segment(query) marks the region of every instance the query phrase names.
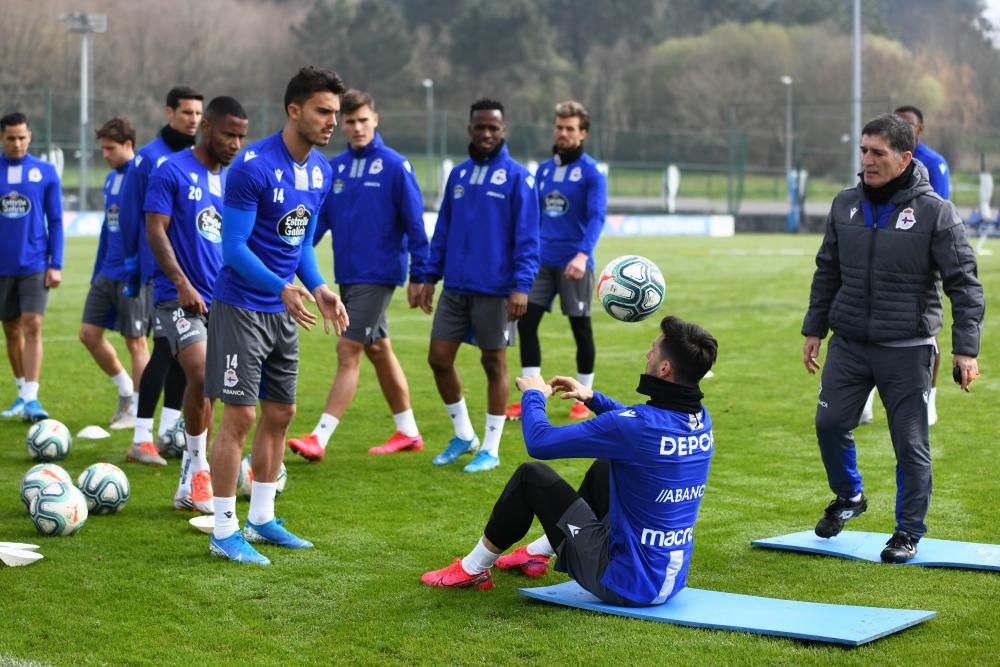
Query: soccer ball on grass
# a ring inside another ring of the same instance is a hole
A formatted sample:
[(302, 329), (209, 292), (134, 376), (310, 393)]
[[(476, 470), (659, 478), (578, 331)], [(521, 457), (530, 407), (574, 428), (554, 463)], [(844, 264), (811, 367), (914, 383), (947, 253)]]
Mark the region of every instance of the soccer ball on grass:
[(107, 514), (117, 512), (123, 508), (130, 496), (130, 483), (124, 472), (115, 465), (108, 463), (96, 463), (84, 470), (78, 478), (77, 485), (86, 499), (88, 511), (94, 514)]

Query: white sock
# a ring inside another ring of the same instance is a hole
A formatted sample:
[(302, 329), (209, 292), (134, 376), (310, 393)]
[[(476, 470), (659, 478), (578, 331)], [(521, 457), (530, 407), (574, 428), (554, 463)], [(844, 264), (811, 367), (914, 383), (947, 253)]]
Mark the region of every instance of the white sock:
[(152, 432), (153, 428), (153, 418), (137, 418), (134, 430), (133, 443), (137, 444), (145, 442), (152, 442), (153, 438)]
[(577, 373), (577, 380), (587, 388), (592, 390), (595, 374), (593, 373), (586, 374), (582, 373)]
[(162, 436), (171, 428), (175, 425), (182, 414), (182, 411), (167, 407), (163, 407), (161, 411), (159, 427), (157, 432), (158, 436)]
[(176, 495), (185, 495), (191, 493), (191, 457), (186, 448), (183, 453), (180, 468), (180, 473), (178, 486)]
[(205, 470), (209, 470), (209, 464), (207, 458), (207, 430), (198, 435), (192, 435), (185, 430), (186, 444), (186, 450), (190, 455), (190, 465), (192, 474)]
[(934, 403), (936, 399), (936, 391), (937, 391), (936, 387), (933, 387), (929, 389), (928, 402), (930, 404), (934, 404)]
[(15, 377), (15, 382), (16, 386), (19, 396), (25, 382), (25, 377)]
[(139, 400), (139, 393), (134, 391), (132, 395), (132, 401), (130, 406), (129, 413), (131, 416), (135, 417), (137, 416), (137, 412)]
[(496, 415), (486, 414), (486, 427), (481, 449), (486, 451), (497, 457), (504, 425), (506, 421), (505, 415)]
[(25, 381), (20, 391), (20, 395), (22, 399), (26, 403), (37, 399), (39, 390), (39, 382)]
[(535, 376), (541, 376), (541, 367), (522, 367), (522, 376), (528, 376), (526, 377)]
[(475, 436), (464, 398), (455, 403), (445, 405), (447, 412), (453, 423), (455, 436), (463, 440), (472, 440)]
[(323, 413), (320, 418), (315, 428), (313, 429), (312, 434), (316, 435), (321, 446), (325, 449), (332, 435), (339, 424), (339, 419), (327, 413)]
[(265, 524), (274, 519), (274, 503), (277, 487), (277, 482), (268, 483), (253, 481), (252, 486), (250, 502), (250, 507), (246, 520), (257, 525)]
[(397, 431), (408, 437), (414, 437), (420, 434), (417, 427), (412, 408), (393, 415)]
[(859, 502), (862, 497), (863, 494), (860, 493), (856, 495), (849, 498), (850, 502)]
[(463, 570), (468, 574), (478, 574), (491, 568), (500, 555), (494, 553), (485, 547), (481, 538), (470, 553), (461, 562)]
[(215, 495), (212, 500), (215, 520), (215, 525), (213, 533), (216, 539), (224, 539), (230, 536), (239, 530), (239, 523), (235, 512), (236, 506), (236, 497), (222, 497)]
[(551, 556), (556, 555), (546, 535), (544, 534), (539, 538), (527, 545), (526, 550), (528, 554), (533, 555)]
[(126, 371), (124, 369), (116, 375), (110, 378), (118, 389), (118, 394), (120, 398), (128, 397), (132, 395), (134, 390), (133, 382)]

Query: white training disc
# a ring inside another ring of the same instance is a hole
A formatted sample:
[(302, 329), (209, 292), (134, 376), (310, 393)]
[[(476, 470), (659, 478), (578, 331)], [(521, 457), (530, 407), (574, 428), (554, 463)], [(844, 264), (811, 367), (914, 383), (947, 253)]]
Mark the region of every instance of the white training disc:
[(110, 437), (110, 433), (101, 427), (96, 425), (88, 425), (81, 430), (77, 435), (78, 438), (87, 439), (104, 439)]
[(40, 548), (39, 545), (25, 543), (9, 542), (0, 542), (0, 549), (11, 549), (29, 551), (36, 551)]
[(201, 532), (207, 534), (211, 534), (214, 530), (215, 524), (214, 515), (201, 515), (191, 518), (189, 521), (190, 525)]
[(33, 551), (5, 548), (0, 548), (0, 561), (10, 567), (16, 567), (29, 565), (43, 558), (42, 554)]

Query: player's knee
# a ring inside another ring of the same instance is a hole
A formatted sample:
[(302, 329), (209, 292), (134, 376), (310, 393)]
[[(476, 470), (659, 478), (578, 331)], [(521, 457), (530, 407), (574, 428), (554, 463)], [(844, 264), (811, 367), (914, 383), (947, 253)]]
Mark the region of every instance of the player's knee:
[(81, 342), (89, 349), (91, 349), (98, 345), (102, 337), (102, 332), (98, 328), (95, 332), (95, 327), (84, 325), (80, 329), (78, 335)]
[(481, 364), (488, 378), (495, 379), (502, 377), (506, 375), (506, 362), (504, 356), (491, 352), (484, 352), (481, 358)]
[(381, 338), (368, 345), (366, 345), (364, 349), (367, 356), (371, 361), (376, 362), (382, 361), (388, 358), (392, 351), (391, 345), (388, 339)]
[(20, 328), (23, 334), (26, 339), (36, 339), (41, 336), (42, 324), (42, 319), (41, 315), (33, 314), (24, 314), (21, 319)]
[(126, 337), (125, 340), (126, 347), (130, 354), (134, 356), (136, 354), (148, 350), (147, 342), (145, 337)]
[(337, 346), (337, 358), (339, 367), (348, 368), (354, 368), (359, 367), (364, 348), (360, 344), (345, 338), (341, 338)]
[(544, 463), (533, 461), (520, 464), (515, 474), (519, 475), (524, 483), (534, 486), (543, 485), (547, 482), (550, 483), (552, 478), (555, 474), (551, 467)]
[(225, 404), (223, 408), (223, 417), (221, 425), (221, 429), (227, 437), (218, 439), (221, 441), (237, 440), (242, 443), (243, 439), (253, 426), (256, 420), (256, 411), (254, 406), (245, 405)]
[(444, 374), (452, 371), (453, 367), (453, 360), (446, 355), (437, 352), (432, 348), (428, 356), (428, 362), (432, 370), (436, 374)]

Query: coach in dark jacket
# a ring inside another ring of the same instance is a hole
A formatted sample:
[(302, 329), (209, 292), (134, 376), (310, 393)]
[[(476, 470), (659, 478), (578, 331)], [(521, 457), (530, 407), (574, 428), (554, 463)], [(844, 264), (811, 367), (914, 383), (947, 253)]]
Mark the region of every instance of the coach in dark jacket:
[(831, 490), (837, 495), (816, 526), (817, 536), (832, 537), (839, 533), (847, 520), (867, 510), (852, 434), (869, 391), (877, 386), (886, 409), (897, 465), (896, 530), (881, 555), (885, 562), (906, 562), (915, 554), (918, 540), (923, 536), (932, 486), (927, 404), (936, 335), (942, 327), (942, 298), (934, 283), (938, 273), (952, 305), (952, 362), (962, 390), (979, 376), (977, 360), (984, 309), (983, 288), (977, 277), (975, 257), (954, 206), (934, 193), (924, 171), (911, 158), (916, 143), (911, 127), (902, 119), (887, 113), (870, 121), (863, 129), (861, 146), (863, 174), (857, 187), (840, 192), (834, 200), (817, 257), (808, 310), (803, 323), (803, 361), (808, 373), (816, 373), (822, 337), (833, 330), (822, 374), (816, 418), (816, 431)]

